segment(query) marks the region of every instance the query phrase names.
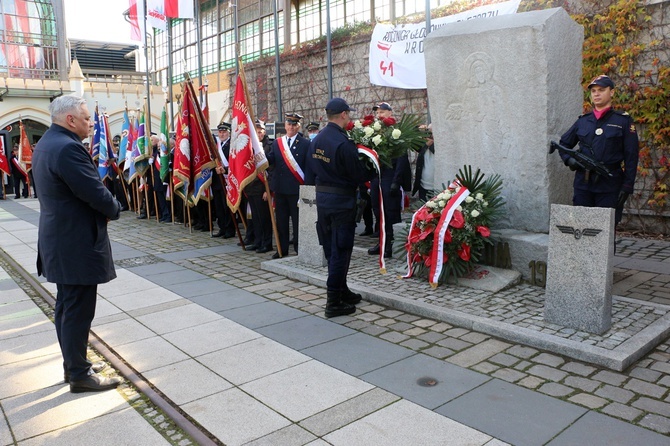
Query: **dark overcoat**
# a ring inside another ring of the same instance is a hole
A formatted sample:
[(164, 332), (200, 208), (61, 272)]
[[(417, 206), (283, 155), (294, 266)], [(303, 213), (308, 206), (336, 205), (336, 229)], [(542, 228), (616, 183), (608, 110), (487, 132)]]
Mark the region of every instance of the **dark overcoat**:
[[(298, 195), (300, 190), (300, 184), (289, 168), (281, 153), (278, 139), (272, 143), (272, 147), (267, 156), (269, 163), (273, 167), (270, 185), (273, 192), (281, 194), (294, 195)], [(310, 140), (297, 135), (290, 148), (290, 151), (297, 163), (304, 172), (306, 165), (307, 152), (310, 146)]]
[(76, 134), (56, 124), (52, 124), (36, 146), (33, 154), (32, 167), (35, 182), (40, 191), (39, 195), (40, 209), (37, 268), (39, 274), (43, 275), (49, 282), (72, 285), (91, 285), (105, 283), (116, 277), (107, 229), (108, 219), (114, 220), (120, 217), (120, 205), (102, 182), (92, 158)]

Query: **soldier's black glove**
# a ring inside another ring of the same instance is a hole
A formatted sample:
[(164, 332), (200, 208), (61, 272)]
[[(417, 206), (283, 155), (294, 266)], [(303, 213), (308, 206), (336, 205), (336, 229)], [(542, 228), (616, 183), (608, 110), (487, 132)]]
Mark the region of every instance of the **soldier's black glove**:
[(565, 165), (569, 167), (572, 171), (580, 170), (584, 170), (584, 166), (580, 163), (575, 158), (571, 157), (565, 161)]
[(397, 195), (399, 192), (400, 188), (399, 184), (395, 183), (392, 183), (389, 190), (392, 195)]
[(617, 208), (622, 208), (628, 198), (630, 194), (629, 193), (622, 190), (619, 193), (617, 204)]

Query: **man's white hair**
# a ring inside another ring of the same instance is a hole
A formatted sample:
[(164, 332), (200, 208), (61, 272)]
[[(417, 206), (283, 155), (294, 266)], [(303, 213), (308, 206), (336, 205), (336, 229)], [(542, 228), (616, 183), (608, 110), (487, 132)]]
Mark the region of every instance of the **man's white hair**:
[(56, 121), (62, 119), (69, 113), (76, 111), (84, 104), (86, 104), (86, 100), (78, 96), (72, 95), (59, 96), (50, 104), (49, 109), (52, 121)]

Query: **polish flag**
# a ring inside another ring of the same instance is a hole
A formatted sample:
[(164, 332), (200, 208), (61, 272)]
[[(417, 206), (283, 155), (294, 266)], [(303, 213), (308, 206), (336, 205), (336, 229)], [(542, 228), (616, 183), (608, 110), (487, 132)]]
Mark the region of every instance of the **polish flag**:
[(193, 0), (165, 0), (165, 13), (166, 17), (173, 18), (183, 18), (192, 19), (195, 17), (194, 10), (194, 4)]

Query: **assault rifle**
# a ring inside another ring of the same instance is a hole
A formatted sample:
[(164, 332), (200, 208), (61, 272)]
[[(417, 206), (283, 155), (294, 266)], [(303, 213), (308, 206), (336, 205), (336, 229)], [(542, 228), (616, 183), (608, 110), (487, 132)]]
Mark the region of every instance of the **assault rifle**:
[(570, 149), (552, 140), (549, 152), (550, 154), (557, 150), (561, 153), (569, 154), (575, 161), (577, 166), (589, 172), (592, 171), (604, 177), (613, 177), (613, 175), (607, 167), (602, 163), (592, 158), (580, 151), (575, 149)]

